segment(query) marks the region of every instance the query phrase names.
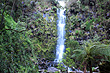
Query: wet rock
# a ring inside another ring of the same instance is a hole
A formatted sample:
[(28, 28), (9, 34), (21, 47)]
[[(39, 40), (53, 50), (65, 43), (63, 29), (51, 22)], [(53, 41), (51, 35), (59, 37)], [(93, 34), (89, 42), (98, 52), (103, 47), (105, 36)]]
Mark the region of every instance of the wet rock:
[(50, 11), (51, 9), (52, 8), (48, 8), (43, 11)]
[(59, 71), (60, 73), (60, 70), (54, 67), (50, 67), (46, 70), (49, 72), (54, 72)]
[(46, 73), (48, 72), (44, 69), (39, 70), (40, 73)]
[(54, 66), (55, 67), (59, 66), (58, 65), (58, 63), (53, 61), (51, 61), (48, 63), (48, 67)]
[[(70, 71), (67, 73), (85, 73), (82, 71)], [(86, 71), (86, 73), (87, 73), (87, 72)]]

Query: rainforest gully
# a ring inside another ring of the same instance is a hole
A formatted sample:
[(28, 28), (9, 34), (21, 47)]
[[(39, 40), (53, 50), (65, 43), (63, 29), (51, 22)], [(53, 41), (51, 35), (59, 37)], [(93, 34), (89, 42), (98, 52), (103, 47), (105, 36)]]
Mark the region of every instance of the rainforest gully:
[(0, 57), (0, 73), (78, 73), (110, 73), (110, 19), (110, 0), (0, 0)]

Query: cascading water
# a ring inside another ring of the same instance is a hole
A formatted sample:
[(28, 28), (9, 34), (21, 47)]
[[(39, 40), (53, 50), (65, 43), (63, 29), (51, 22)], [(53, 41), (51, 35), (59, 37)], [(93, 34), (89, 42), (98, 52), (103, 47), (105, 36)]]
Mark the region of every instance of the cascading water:
[(58, 0), (60, 1), (58, 1), (59, 3), (63, 8), (58, 8), (57, 11), (58, 18), (57, 27), (57, 31), (58, 29), (57, 33), (58, 37), (56, 49), (56, 57), (55, 61), (59, 62), (62, 61), (64, 51), (65, 47), (64, 43), (65, 41), (65, 36), (64, 38), (65, 34), (65, 24), (66, 26), (65, 21), (66, 17), (64, 11), (65, 13), (65, 7), (64, 9), (65, 5), (65, 2), (63, 1)]
[[(66, 10), (65, 7), (65, 1), (61, 0), (57, 0), (62, 7), (63, 8), (58, 8), (57, 11), (58, 18), (57, 27), (57, 33), (58, 37), (56, 49), (56, 57), (55, 62), (61, 62), (62, 60), (65, 47), (64, 42), (65, 44), (65, 24), (66, 26), (65, 22), (66, 18), (65, 11)], [(65, 69), (67, 67), (68, 69), (68, 71), (72, 71), (72, 69), (68, 67), (64, 65)]]

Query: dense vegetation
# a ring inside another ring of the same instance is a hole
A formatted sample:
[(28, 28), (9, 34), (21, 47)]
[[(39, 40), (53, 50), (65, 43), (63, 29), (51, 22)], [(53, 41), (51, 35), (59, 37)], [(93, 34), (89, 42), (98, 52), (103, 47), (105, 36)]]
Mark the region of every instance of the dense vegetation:
[[(75, 2), (75, 0), (74, 1), (70, 0), (70, 6), (67, 7), (67, 21), (66, 32), (67, 30), (66, 37), (67, 51), (65, 54), (67, 53), (68, 54), (67, 59), (64, 59), (65, 64), (70, 65), (70, 67), (73, 67), (73, 65), (79, 68), (89, 67), (91, 68), (87, 70), (90, 70), (92, 72), (92, 66), (97, 67), (97, 66), (105, 61), (110, 61), (110, 53), (109, 55), (110, 47), (110, 32), (109, 28), (110, 24), (110, 10), (109, 12), (110, 6), (110, 1), (104, 0), (79, 0)], [(108, 72), (110, 71), (105, 69), (103, 72)], [(75, 63), (73, 63), (73, 60), (74, 60)], [(71, 3), (72, 1), (74, 3)], [(72, 59), (72, 62), (69, 61), (71, 61)], [(87, 66), (84, 66), (85, 65)]]
[[(50, 61), (54, 61), (55, 57), (56, 44), (57, 38), (57, 25), (56, 27), (57, 21), (57, 7), (60, 7), (56, 1), (52, 0), (32, 0), (34, 1), (28, 0), (1, 0), (0, 3), (0, 57), (0, 73), (30, 73), (37, 73), (39, 69), (39, 63), (40, 65), (42, 59), (44, 59)], [(65, 41), (66, 49), (64, 54), (64, 58), (63, 63), (67, 66), (71, 68), (75, 67), (75, 68), (86, 71), (86, 69), (91, 71), (92, 72), (94, 67), (95, 67), (99, 66), (100, 72), (102, 69), (102, 72), (109, 73), (110, 63), (110, 11), (110, 1), (108, 0), (73, 0), (75, 1), (69, 0), (67, 3), (66, 11), (65, 13), (67, 18), (66, 21), (66, 29), (65, 27), (66, 33), (65, 37), (66, 39), (66, 43)], [(61, 69), (60, 65), (58, 68)]]

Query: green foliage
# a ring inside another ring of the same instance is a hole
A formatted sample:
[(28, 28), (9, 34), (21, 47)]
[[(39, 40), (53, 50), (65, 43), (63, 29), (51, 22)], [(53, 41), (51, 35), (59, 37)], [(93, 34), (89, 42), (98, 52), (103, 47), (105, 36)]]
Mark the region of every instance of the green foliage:
[(0, 9), (2, 9), (6, 10), (8, 14), (12, 16), (12, 19), (13, 17), (15, 21), (17, 21), (19, 17), (22, 13), (22, 8), (21, 10), (22, 6), (21, 1), (19, 0), (11, 0), (5, 1), (7, 0), (1, 0), (0, 6), (1, 5)]
[(86, 30), (89, 30), (90, 26), (90, 23), (88, 21), (84, 24), (86, 25)]
[[(17, 73), (15, 72), (22, 73), (34, 73), (38, 72), (38, 66), (33, 63), (33, 62), (38, 63), (37, 58), (45, 58), (50, 60), (50, 58), (54, 59), (55, 55), (54, 53), (57, 37), (56, 24), (57, 16), (56, 11), (57, 7), (55, 6), (50, 6), (52, 3), (52, 5), (56, 5), (58, 2), (54, 0), (37, 0), (36, 6), (34, 9), (30, 4), (31, 0), (26, 1), (26, 0), (8, 0), (6, 3), (6, 0), (1, 0), (0, 7), (1, 11), (0, 12), (0, 19), (2, 19), (2, 16), (4, 16), (3, 19), (4, 19), (3, 23), (5, 26), (2, 31), (1, 29), (0, 32), (0, 56), (1, 54), (0, 61), (0, 72), (3, 73), (9, 73), (7, 72), (13, 73)], [(101, 41), (100, 33), (102, 33), (106, 34), (107, 30), (103, 32), (98, 32), (101, 30), (99, 29), (97, 30), (97, 34), (93, 35), (94, 34), (94, 25), (98, 23), (100, 25), (96, 28), (100, 28), (104, 27), (105, 30), (109, 25), (109, 19), (107, 18), (107, 14), (109, 14), (109, 8), (108, 0), (102, 1), (100, 0), (96, 1), (97, 8), (98, 8), (96, 12), (92, 7), (92, 11), (94, 11), (96, 16), (95, 18), (90, 19), (90, 16), (85, 17), (88, 13), (91, 13), (91, 10), (89, 10), (89, 6), (82, 5), (82, 0), (78, 0), (77, 2), (73, 3), (73, 7), (67, 9), (67, 11), (69, 11), (68, 9), (73, 9), (75, 13), (76, 14), (71, 14), (67, 13), (67, 21), (66, 32), (67, 30), (66, 37), (66, 44), (68, 48), (66, 48), (66, 52), (64, 54), (64, 58), (63, 62), (66, 66), (71, 67), (75, 67), (77, 63), (83, 65), (80, 63), (88, 63), (92, 60), (92, 64), (97, 61), (110, 61), (110, 49), (108, 45), (110, 45), (110, 41), (105, 39)], [(81, 37), (86, 34), (82, 34), (86, 31), (90, 31), (90, 36), (92, 37), (93, 36), (93, 42), (91, 41), (86, 41), (81, 47), (78, 42), (74, 40), (77, 37)], [(24, 5), (28, 6), (27, 7), (25, 11), (25, 14), (22, 13), (22, 10), (23, 4), (20, 3), (24, 1)], [(45, 16), (49, 19), (47, 21), (46, 18), (43, 18), (43, 13), (48, 14), (50, 14)], [(84, 11), (84, 14), (77, 14), (76, 15), (77, 11)], [(58, 68), (63, 70), (62, 66), (63, 65), (59, 64)], [(84, 1), (84, 3), (88, 5), (89, 1), (85, 0)], [(84, 16), (85, 20), (83, 21), (81, 20), (83, 15), (86, 15)], [(47, 11), (44, 10), (48, 8), (51, 8), (51, 10)], [(37, 14), (32, 13), (37, 11)], [(3, 14), (3, 15), (2, 14), (3, 10), (5, 10)], [(97, 58), (101, 56), (101, 59)], [(1, 23), (2, 21), (2, 20), (0, 20)], [(103, 42), (104, 44), (100, 43)], [(105, 37), (107, 36), (102, 36)], [(96, 42), (99, 41), (101, 42)]]
[[(91, 40), (89, 41), (84, 42), (84, 45), (82, 45), (82, 49), (77, 49), (73, 51), (73, 53), (72, 57), (75, 58), (76, 61), (80, 61), (81, 63), (80, 62), (81, 66), (83, 63), (91, 65), (89, 63), (91, 60), (92, 64), (97, 60), (102, 61), (100, 60), (108, 61), (110, 56), (109, 51), (110, 53), (110, 50), (109, 45), (106, 45), (99, 42), (92, 42)], [(99, 60), (98, 57), (101, 57)]]
[(0, 61), (0, 72), (6, 73), (9, 72), (13, 73), (16, 72), (27, 72), (25, 73), (30, 72), (37, 72), (38, 70), (38, 69), (37, 65), (33, 65), (35, 64), (30, 60), (30, 57), (34, 57), (34, 56), (33, 52), (32, 54), (34, 47), (29, 37), (28, 36), (29, 33), (25, 32), (26, 31), (22, 32), (18, 32), (21, 31), (22, 31), (22, 30), (27, 28), (23, 27), (22, 27), (23, 29), (21, 30), (21, 26), (16, 23), (12, 18), (11, 16), (7, 15), (5, 15), (5, 29), (2, 30), (4, 31), (0, 31), (1, 35), (0, 33), (0, 56), (1, 54)]
[[(74, 51), (75, 54), (72, 56), (75, 57), (76, 55), (80, 55), (76, 58), (76, 60), (79, 59), (81, 60), (85, 58), (83, 57), (86, 57), (93, 59), (92, 57), (99, 56), (100, 55), (101, 56), (105, 55), (106, 56), (110, 56), (110, 54), (107, 53), (110, 51), (110, 50), (109, 46), (101, 43), (100, 42), (96, 42), (88, 41), (89, 42), (84, 42), (84, 43), (83, 47), (82, 45), (83, 49), (79, 49), (75, 50)], [(80, 57), (83, 56), (82, 58)], [(87, 56), (87, 55), (88, 55), (89, 56)], [(78, 57), (79, 57), (79, 58), (78, 59)]]
[(66, 66), (71, 67), (69, 68), (75, 67), (75, 63), (73, 58), (71, 57), (73, 49), (67, 48), (66, 47), (66, 52), (64, 53), (64, 57), (63, 62)]
[(5, 29), (15, 29), (17, 25), (17, 24), (13, 19), (12, 17), (5, 13), (4, 14), (5, 18), (4, 16), (5, 22)]
[[(55, 56), (52, 52), (55, 48), (55, 46), (57, 38), (55, 37), (57, 33), (56, 30), (56, 24), (55, 26), (56, 22), (56, 20), (57, 19), (53, 19), (53, 21), (49, 21), (51, 20), (51, 16), (48, 16), (48, 20), (47, 20), (41, 16), (40, 18), (39, 16), (38, 20), (37, 18), (34, 24), (32, 25), (37, 25), (37, 28), (34, 29), (39, 30), (33, 34), (35, 35), (39, 35), (31, 39), (35, 40), (33, 39), (38, 39), (37, 44), (36, 43), (36, 48), (38, 48), (38, 50), (37, 50), (40, 57), (49, 58), (47, 59), (52, 58), (56, 57)], [(35, 44), (36, 42), (37, 41), (33, 41), (33, 44)], [(54, 16), (52, 17), (54, 18)]]
[[(67, 47), (68, 47), (72, 49), (79, 49), (80, 46), (78, 41), (73, 40), (69, 40), (67, 43)], [(68, 49), (68, 51), (69, 51), (69, 50)]]
[[(77, 0), (80, 1), (79, 3), (71, 0), (67, 3), (70, 3), (67, 10), (66, 32), (67, 30), (66, 37), (66, 43), (68, 48), (74, 49), (73, 52), (72, 50), (72, 55), (71, 55), (74, 60), (75, 64), (78, 64), (81, 68), (81, 65), (84, 65), (89, 64), (90, 67), (90, 61), (93, 64), (95, 64), (95, 62), (99, 63), (99, 61), (106, 61), (110, 60), (110, 54), (108, 54), (110, 50), (109, 45), (109, 33), (106, 33), (110, 31), (108, 30), (109, 26), (109, 22), (110, 10), (109, 12), (110, 6), (108, 6), (110, 3), (110, 1), (108, 0), (99, 0), (95, 1), (87, 0)], [(82, 41), (86, 40), (85, 38), (87, 38), (86, 42), (83, 42), (83, 45), (79, 45), (81, 49), (77, 48), (75, 50), (73, 44), (74, 43), (73, 40), (75, 40), (76, 37)], [(89, 41), (88, 39), (90, 39), (93, 41)], [(96, 66), (99, 64), (94, 65)]]
[(75, 34), (77, 35), (81, 35), (79, 36), (83, 35), (83, 34), (82, 30), (75, 30)]
[(84, 26), (86, 31), (90, 31), (90, 30), (93, 24), (94, 19), (90, 20), (89, 22), (88, 18), (86, 22), (83, 22), (85, 23), (81, 25), (83, 29), (84, 28)]
[(92, 40), (95, 42), (99, 41), (100, 39), (100, 37), (96, 34), (93, 38)]
[(61, 73), (58, 71), (54, 72), (57, 73)]
[(57, 68), (61, 70), (65, 69), (65, 67), (63, 67), (63, 64), (59, 63)]

